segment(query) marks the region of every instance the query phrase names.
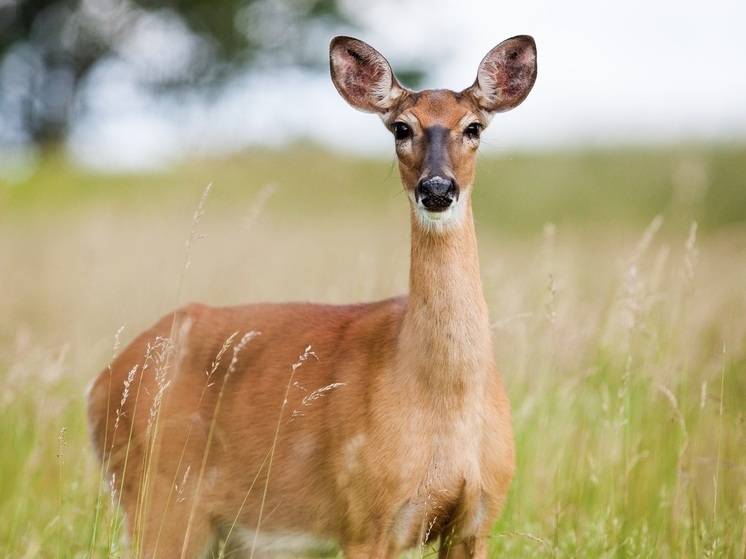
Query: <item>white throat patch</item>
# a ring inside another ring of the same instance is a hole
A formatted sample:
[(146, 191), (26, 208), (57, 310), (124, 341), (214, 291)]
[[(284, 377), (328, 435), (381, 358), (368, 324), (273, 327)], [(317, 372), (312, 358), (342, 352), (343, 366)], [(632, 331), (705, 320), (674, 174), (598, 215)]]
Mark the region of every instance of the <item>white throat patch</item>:
[(426, 209), (424, 205), (416, 200), (414, 192), (409, 191), (409, 197), (417, 219), (419, 224), (425, 231), (440, 234), (459, 227), (463, 221), (465, 209), (467, 203), (466, 196), (459, 196), (457, 200), (447, 209), (441, 212), (432, 212)]

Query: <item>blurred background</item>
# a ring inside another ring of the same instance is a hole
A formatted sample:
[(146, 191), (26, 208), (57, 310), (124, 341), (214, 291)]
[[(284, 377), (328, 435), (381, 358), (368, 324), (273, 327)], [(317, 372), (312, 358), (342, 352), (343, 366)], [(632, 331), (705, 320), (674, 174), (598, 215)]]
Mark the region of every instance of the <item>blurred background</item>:
[(534, 34), (539, 44), (540, 70), (537, 86), (521, 112), (503, 116), (488, 133), (486, 149), (594, 147), (700, 141), (730, 142), (746, 136), (746, 72), (741, 71), (746, 44), (741, 28), (746, 12), (743, 2), (719, 0), (709, 3), (635, 0), (603, 9), (583, 1), (506, 3), (433, 1), (426, 3), (387, 0), (371, 3), (355, 0), (217, 0), (213, 2), (128, 0), (3, 0), (0, 6), (0, 134), (5, 176), (29, 171), (43, 147), (63, 145), (76, 162), (103, 170), (154, 168), (196, 155), (236, 152), (251, 146), (281, 146), (300, 139), (340, 150), (369, 154), (388, 153), (389, 143), (376, 120), (353, 114), (339, 101), (328, 78), (327, 47), (333, 34), (354, 34), (377, 46), (391, 61), (402, 82), (412, 88), (443, 87), (460, 90), (473, 82), (480, 58), (501, 39), (520, 33)]
[[(746, 74), (744, 70), (746, 4), (735, 0), (599, 3), (572, 1), (493, 2), (318, 0), (0, 0), (0, 360), (0, 555), (12, 557), (121, 557), (124, 543), (115, 500), (106, 492), (85, 431), (85, 388), (127, 341), (167, 311), (192, 300), (218, 305), (260, 301), (308, 300), (341, 303), (388, 297), (406, 291), (409, 253), (407, 201), (400, 186), (391, 137), (376, 117), (351, 110), (337, 94), (328, 76), (328, 43), (336, 33), (361, 37), (386, 55), (402, 83), (412, 88), (443, 87), (460, 90), (473, 82), (480, 58), (499, 41), (517, 34), (532, 34), (538, 43), (539, 73), (534, 90), (517, 110), (496, 116), (483, 136), (474, 200), (484, 287), (491, 315), (496, 357), (513, 402), (519, 466), (505, 514), (494, 530), (493, 553), (521, 557), (745, 557), (746, 546)], [(314, 340), (297, 340), (300, 352)]]

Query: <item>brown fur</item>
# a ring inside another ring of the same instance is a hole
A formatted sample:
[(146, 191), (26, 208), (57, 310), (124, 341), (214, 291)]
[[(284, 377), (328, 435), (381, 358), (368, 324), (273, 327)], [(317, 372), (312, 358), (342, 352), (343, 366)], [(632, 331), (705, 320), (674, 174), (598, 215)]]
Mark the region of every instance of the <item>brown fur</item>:
[(391, 114), (390, 121), (404, 120), (415, 128), (412, 150), (398, 149), (400, 175), (406, 188), (413, 189), (422, 176), (432, 170), (423, 165), (429, 145), (425, 138), (424, 130), (439, 126), (449, 130), (444, 156), (446, 168), (462, 189), (474, 184), (477, 145), (463, 140), (462, 123), (478, 122), (485, 127), (487, 123), (479, 116), (481, 111), (471, 96), (446, 90), (428, 90), (421, 92), (404, 94), (398, 106)]
[[(96, 447), (121, 498), (134, 551), (145, 557), (194, 557), (208, 548), (215, 532), (226, 533), (234, 523), (269, 534), (305, 532), (340, 542), (346, 557), (394, 557), (403, 550), (440, 537), (442, 557), (486, 557), (489, 531), (504, 501), (515, 467), (509, 403), (493, 359), (487, 310), (482, 291), (472, 213), (468, 198), (464, 219), (447, 232), (435, 233), (421, 228), (412, 210), (410, 296), (361, 305), (266, 304), (221, 308), (192, 304), (167, 316), (134, 340), (97, 379), (89, 395), (89, 416)], [(476, 147), (461, 141), (463, 119), (481, 111), (471, 94), (429, 90), (421, 93), (401, 92), (394, 105), (385, 106), (388, 122), (407, 116), (415, 127), (443, 126), (449, 128), (448, 164), (467, 197), (473, 183)], [(410, 191), (422, 175), (428, 145), (417, 135), (410, 153), (399, 154), (402, 180)], [(132, 379), (124, 405), (121, 396), (129, 375)], [(231, 342), (216, 365), (216, 358), (229, 338)], [(309, 345), (314, 355), (298, 360)], [(239, 341), (250, 330), (259, 335)]]

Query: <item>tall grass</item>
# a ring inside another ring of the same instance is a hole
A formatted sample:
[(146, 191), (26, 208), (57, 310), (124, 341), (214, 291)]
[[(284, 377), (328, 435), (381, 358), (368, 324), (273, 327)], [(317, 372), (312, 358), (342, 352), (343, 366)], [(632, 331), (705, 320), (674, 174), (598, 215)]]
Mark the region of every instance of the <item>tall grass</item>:
[[(565, 202), (546, 206), (546, 226), (533, 214), (547, 202), (537, 202), (509, 219), (525, 217), (518, 226), (493, 224), (505, 211), (492, 212), (502, 202), (519, 204), (522, 196), (501, 192), (496, 176), (532, 173), (521, 160), (488, 162), (475, 200), (484, 284), (493, 326), (495, 351), (513, 403), (519, 465), (506, 509), (492, 534), (494, 556), (535, 557), (743, 557), (746, 552), (746, 286), (746, 229), (706, 217), (721, 200), (707, 201), (712, 189), (721, 189), (714, 159), (689, 155), (650, 179), (687, 192), (660, 204), (647, 199), (628, 206), (612, 224), (565, 212)], [(121, 480), (104, 479), (88, 439), (84, 416), (85, 387), (126, 341), (175, 305), (191, 299), (217, 304), (267, 300), (359, 301), (389, 296), (405, 290), (408, 258), (406, 203), (384, 163), (339, 161), (313, 163), (326, 174), (343, 169), (331, 182), (360, 178), (328, 212), (308, 193), (317, 190), (322, 201), (342, 184), (326, 185), (324, 173), (293, 184), (287, 163), (278, 168), (274, 195), (257, 183), (241, 193), (232, 183), (239, 170), (252, 177), (252, 169), (244, 160), (209, 166), (214, 191), (198, 205), (199, 236), (189, 218), (207, 180), (178, 192), (155, 177), (127, 177), (134, 192), (151, 183), (161, 190), (131, 201), (108, 194), (67, 193), (77, 201), (58, 213), (28, 193), (13, 193), (0, 226), (0, 312), (5, 319), (0, 325), (0, 436), (0, 555), (11, 557), (122, 557), (125, 545), (118, 504)], [(624, 169), (629, 153), (587, 159), (590, 175), (615, 178), (603, 188), (624, 190), (638, 173)], [(547, 161), (552, 169), (575, 166), (553, 155)], [(616, 193), (600, 215), (613, 215)], [(582, 206), (584, 200), (573, 190), (566, 195)], [(88, 178), (104, 190), (106, 177)], [(535, 177), (546, 194), (549, 179)], [(185, 482), (175, 479), (174, 500)]]

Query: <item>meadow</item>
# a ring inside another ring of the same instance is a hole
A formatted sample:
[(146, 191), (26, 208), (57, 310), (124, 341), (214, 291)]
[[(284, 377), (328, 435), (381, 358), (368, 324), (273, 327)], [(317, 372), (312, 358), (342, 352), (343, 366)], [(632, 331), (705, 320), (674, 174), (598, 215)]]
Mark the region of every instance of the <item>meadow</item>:
[[(481, 158), (474, 203), (485, 292), (491, 315), (496, 356), (512, 400), (519, 466), (504, 514), (493, 530), (493, 557), (678, 558), (746, 558), (746, 146), (682, 146), (670, 148), (506, 154)], [(217, 305), (246, 302), (305, 300), (338, 303), (384, 298), (406, 291), (409, 247), (407, 206), (393, 161), (344, 157), (306, 146), (284, 151), (256, 151), (226, 158), (186, 162), (167, 170), (135, 174), (101, 174), (74, 167), (60, 152), (45, 154), (35, 172), (21, 183), (0, 185), (0, 490), (0, 557), (126, 557), (120, 519), (104, 484), (88, 437), (85, 415), (85, 388), (123, 344), (172, 308), (194, 300)], [(430, 556), (429, 548), (411, 554)]]

